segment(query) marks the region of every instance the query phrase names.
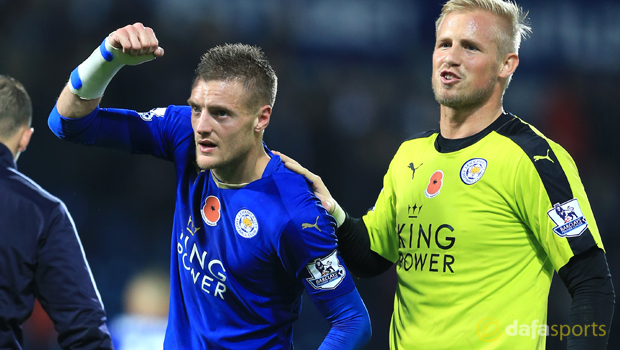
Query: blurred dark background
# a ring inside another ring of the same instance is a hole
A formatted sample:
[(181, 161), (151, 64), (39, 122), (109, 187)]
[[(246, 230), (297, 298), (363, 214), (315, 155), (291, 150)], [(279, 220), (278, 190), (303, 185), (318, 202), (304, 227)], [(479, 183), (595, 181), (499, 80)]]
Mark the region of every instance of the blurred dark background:
[[(166, 56), (140, 66), (123, 68), (107, 89), (101, 106), (126, 108), (142, 111), (187, 101), (194, 70), (202, 53), (217, 44), (240, 42), (262, 46), (279, 78), (279, 92), (265, 140), (268, 146), (291, 156), (322, 177), (336, 199), (354, 216), (360, 216), (373, 204), (381, 188), (383, 176), (400, 143), (416, 132), (438, 127), (439, 108), (433, 97), (430, 81), (435, 22), (443, 2), (392, 0), (134, 0), (0, 0), (0, 74), (9, 74), (23, 83), (33, 99), (35, 133), (30, 147), (19, 159), (18, 169), (65, 202), (74, 219), (110, 320), (116, 319), (127, 311), (122, 294), (132, 277), (150, 268), (168, 273), (175, 188), (173, 165), (147, 156), (135, 156), (60, 142), (47, 128), (47, 116), (71, 72), (116, 28), (139, 21), (154, 28)], [(583, 0), (544, 1), (523, 0), (518, 3), (529, 12), (533, 35), (522, 43), (520, 65), (505, 96), (504, 107), (539, 128), (543, 133), (563, 145), (574, 157), (594, 211), (617, 289), (620, 285), (620, 256), (618, 246), (619, 178), (620, 150), (615, 143), (620, 125), (620, 5), (619, 1)], [(389, 324), (396, 281), (394, 270), (378, 278), (356, 281), (373, 321), (373, 338), (367, 349), (387, 349)], [(307, 297), (294, 333), (296, 349), (316, 349), (329, 328)], [(550, 295), (548, 324), (567, 324), (571, 299), (561, 281), (555, 278)], [(29, 349), (56, 349), (49, 343), (49, 325), (38, 310), (26, 327)], [(619, 317), (615, 319), (608, 349), (620, 348)], [(566, 349), (566, 342), (549, 336), (547, 349)]]

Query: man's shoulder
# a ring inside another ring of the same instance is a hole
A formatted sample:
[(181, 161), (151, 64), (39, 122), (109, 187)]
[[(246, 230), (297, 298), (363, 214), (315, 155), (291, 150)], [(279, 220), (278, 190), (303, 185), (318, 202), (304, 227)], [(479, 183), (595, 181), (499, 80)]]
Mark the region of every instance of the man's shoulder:
[(403, 143), (410, 141), (418, 140), (427, 139), (430, 137), (439, 133), (439, 129), (432, 129), (426, 131), (420, 132), (412, 135), (407, 138)]
[(402, 151), (402, 149), (410, 147), (420, 147), (421, 144), (427, 143), (431, 145), (435, 142), (434, 141), (439, 133), (439, 129), (433, 129), (414, 134), (410, 136), (402, 142), (399, 148), (399, 151)]
[(58, 198), (51, 194), (34, 181), (17, 170), (9, 168), (0, 169), (0, 190), (6, 198), (11, 198), (14, 203), (25, 203), (40, 208), (52, 209), (62, 204), (62, 201)]
[[(143, 120), (147, 122), (155, 121), (161, 118), (177, 118), (184, 121), (187, 120), (189, 123), (191, 116), (191, 110), (189, 106), (185, 105), (168, 105), (167, 107), (163, 107), (153, 108), (145, 112), (137, 112), (138, 116)], [(102, 109), (105, 110), (111, 110), (109, 109)]]
[(300, 196), (309, 197), (313, 195), (311, 190), (309, 181), (303, 176), (293, 172), (285, 167), (282, 163), (272, 174), (272, 180), (274, 184), (280, 191), (281, 197), (296, 197)]
[[(282, 209), (287, 215), (287, 219), (291, 224), (290, 228), (297, 228), (290, 230), (284, 230), (289, 233), (298, 232), (303, 232), (305, 239), (309, 239), (314, 234), (327, 237), (335, 232), (336, 224), (335, 220), (327, 211), (311, 189), (311, 185), (305, 177), (286, 169), (272, 174), (273, 183), (277, 190), (278, 201), (281, 203)], [(310, 229), (314, 227), (316, 231)]]
[(396, 159), (405, 158), (409, 159), (413, 155), (423, 153), (430, 148), (434, 148), (434, 143), (439, 132), (438, 128), (417, 133), (404, 140), (400, 145), (393, 158)]
[(169, 113), (174, 114), (185, 117), (190, 117), (191, 115), (191, 110), (190, 106), (186, 105), (170, 105), (166, 108), (166, 112)]
[(278, 195), (283, 205), (288, 209), (289, 213), (297, 212), (301, 209), (306, 210), (310, 208), (315, 208), (321, 203), (314, 194), (311, 188), (311, 183), (303, 176), (286, 169), (283, 164), (273, 172), (271, 177), (274, 185), (278, 190)]
[(553, 149), (555, 151), (564, 151), (558, 144), (547, 137), (534, 126), (514, 115), (507, 113), (506, 116), (506, 120), (499, 128), (495, 130), (496, 133), (510, 140), (519, 147), (522, 152), (534, 161), (538, 158), (535, 157), (542, 155), (546, 155), (547, 150)]

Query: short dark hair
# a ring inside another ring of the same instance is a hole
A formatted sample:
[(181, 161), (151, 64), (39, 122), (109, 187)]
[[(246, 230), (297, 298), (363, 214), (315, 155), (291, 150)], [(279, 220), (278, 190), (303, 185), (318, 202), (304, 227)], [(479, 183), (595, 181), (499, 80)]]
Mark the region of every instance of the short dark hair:
[(0, 75), (0, 138), (7, 138), (11, 136), (22, 126), (31, 124), (32, 116), (32, 106), (30, 97), (22, 84), (10, 76)]
[(247, 103), (249, 107), (267, 105), (273, 107), (275, 101), (277, 89), (277, 77), (264, 54), (259, 47), (238, 43), (236, 44), (227, 44), (211, 48), (207, 53), (203, 55), (197, 68), (194, 83), (199, 79), (206, 82), (213, 81), (238, 81), (242, 83), (245, 89), (249, 94)]

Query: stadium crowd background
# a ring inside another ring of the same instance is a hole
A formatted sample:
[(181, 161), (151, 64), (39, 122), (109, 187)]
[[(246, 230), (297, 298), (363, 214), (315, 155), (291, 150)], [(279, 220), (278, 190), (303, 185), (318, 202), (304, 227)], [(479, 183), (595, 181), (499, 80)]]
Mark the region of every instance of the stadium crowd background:
[[(74, 219), (110, 320), (124, 313), (123, 291), (132, 277), (147, 269), (168, 271), (175, 184), (173, 165), (153, 158), (73, 145), (56, 139), (47, 126), (47, 116), (71, 71), (82, 62), (113, 29), (139, 21), (153, 28), (166, 52), (164, 57), (137, 67), (123, 68), (107, 89), (101, 106), (142, 110), (187, 102), (194, 70), (202, 53), (217, 44), (240, 42), (262, 46), (279, 78), (279, 90), (271, 123), (264, 135), (267, 145), (296, 159), (322, 177), (336, 199), (354, 216), (360, 216), (373, 204), (381, 188), (384, 173), (399, 144), (414, 133), (438, 127), (439, 108), (432, 95), (430, 80), (435, 21), (443, 2), (403, 0), (134, 0), (0, 0), (0, 72), (21, 80), (33, 99), (35, 136), (27, 152), (20, 157), (19, 169), (66, 203)], [(529, 12), (533, 35), (522, 43), (520, 65), (504, 98), (505, 109), (530, 122), (569, 151), (577, 163), (601, 233), (617, 292), (620, 287), (620, 239), (618, 235), (620, 204), (620, 149), (617, 145), (620, 126), (620, 3), (609, 0), (522, 0), (518, 3)], [(356, 281), (373, 321), (373, 338), (367, 349), (387, 349), (387, 337), (396, 281), (394, 270), (378, 278)], [(295, 329), (296, 349), (316, 349), (329, 327), (307, 299)], [(549, 300), (549, 324), (567, 324), (571, 299), (561, 281), (555, 277)], [(27, 349), (56, 349), (56, 345), (47, 345), (54, 332), (38, 310), (27, 326)], [(620, 348), (620, 317), (615, 317), (608, 349)], [(550, 337), (547, 349), (565, 349), (566, 342)]]

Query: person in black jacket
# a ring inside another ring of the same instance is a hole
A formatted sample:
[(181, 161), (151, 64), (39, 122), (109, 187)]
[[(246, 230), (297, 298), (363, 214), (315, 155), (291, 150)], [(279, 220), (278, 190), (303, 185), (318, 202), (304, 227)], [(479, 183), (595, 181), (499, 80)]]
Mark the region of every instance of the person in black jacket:
[(106, 314), (86, 259), (72, 219), (63, 202), (51, 195), (30, 179), (17, 171), (15, 160), (26, 148), (34, 131), (30, 126), (32, 118), (31, 100), (23, 85), (11, 77), (0, 75), (0, 349), (21, 349), (23, 342), (22, 323), (31, 315), (36, 298), (50, 317), (58, 333), (58, 343), (64, 349), (113, 349), (111, 338), (106, 324)]

